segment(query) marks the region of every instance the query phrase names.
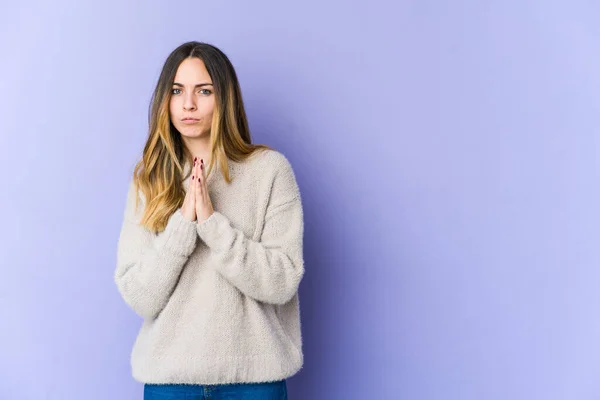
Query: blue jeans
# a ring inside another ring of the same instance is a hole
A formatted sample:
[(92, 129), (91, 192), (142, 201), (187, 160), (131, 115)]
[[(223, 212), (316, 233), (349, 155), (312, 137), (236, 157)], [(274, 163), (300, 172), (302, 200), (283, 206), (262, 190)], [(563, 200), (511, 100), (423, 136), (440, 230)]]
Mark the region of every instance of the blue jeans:
[(244, 400), (287, 400), (287, 391), (286, 380), (281, 380), (273, 382), (253, 383), (219, 384), (215, 385), (197, 385), (175, 384), (144, 384), (144, 400), (223, 400), (227, 399)]

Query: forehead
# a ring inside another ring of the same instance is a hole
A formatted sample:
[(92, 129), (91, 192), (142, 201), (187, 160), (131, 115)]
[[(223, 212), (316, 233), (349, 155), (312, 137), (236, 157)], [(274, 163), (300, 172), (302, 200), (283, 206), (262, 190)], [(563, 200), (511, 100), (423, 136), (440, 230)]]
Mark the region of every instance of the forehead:
[(207, 83), (211, 82), (210, 76), (207, 71), (203, 61), (198, 58), (194, 57), (195, 58), (186, 58), (179, 66), (176, 73), (174, 81), (179, 83), (186, 84)]

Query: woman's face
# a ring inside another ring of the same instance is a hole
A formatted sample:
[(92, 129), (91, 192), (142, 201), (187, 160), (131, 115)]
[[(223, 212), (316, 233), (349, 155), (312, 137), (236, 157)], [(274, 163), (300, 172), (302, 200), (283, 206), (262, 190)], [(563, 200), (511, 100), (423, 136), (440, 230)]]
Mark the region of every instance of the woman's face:
[(210, 132), (215, 101), (212, 82), (208, 73), (202, 60), (194, 57), (185, 59), (178, 68), (174, 80), (170, 102), (170, 114), (171, 122), (180, 133), (185, 137), (192, 138), (196, 138), (204, 136), (209, 136)]

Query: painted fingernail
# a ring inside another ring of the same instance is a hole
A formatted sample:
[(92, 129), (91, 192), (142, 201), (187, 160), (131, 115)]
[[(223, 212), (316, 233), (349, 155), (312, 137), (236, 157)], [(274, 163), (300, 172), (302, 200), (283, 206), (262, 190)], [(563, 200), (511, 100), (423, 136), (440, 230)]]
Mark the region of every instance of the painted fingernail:
[(197, 157), (196, 158), (195, 156), (194, 161), (197, 161)]
[(203, 171), (203, 164), (200, 165), (200, 166)]
[(202, 179), (198, 178), (198, 182), (201, 182), (201, 180)]
[(196, 176), (192, 176), (192, 181), (195, 177)]
[(201, 159), (201, 163), (203, 164), (203, 159)]

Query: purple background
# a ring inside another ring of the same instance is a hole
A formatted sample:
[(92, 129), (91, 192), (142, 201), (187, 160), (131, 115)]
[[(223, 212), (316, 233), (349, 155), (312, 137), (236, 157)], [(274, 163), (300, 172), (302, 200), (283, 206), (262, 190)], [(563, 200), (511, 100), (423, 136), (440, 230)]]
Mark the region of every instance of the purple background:
[(238, 70), (255, 142), (270, 144), (288, 156), (296, 172), (305, 205), (305, 276), (300, 289), (305, 357), (304, 368), (288, 382), (291, 399), (499, 399), (596, 399), (600, 397), (600, 189), (600, 55), (600, 5), (587, 1), (305, 1), (299, 2), (257, 1), (126, 1), (84, 2), (70, 1), (0, 4), (0, 150), (2, 230), (0, 234), (0, 399), (88, 400), (141, 398), (142, 386), (130, 377), (129, 354), (141, 321), (122, 301), (113, 282), (117, 243), (129, 174), (145, 140), (148, 100), (165, 57), (186, 40), (205, 40), (224, 49)]

